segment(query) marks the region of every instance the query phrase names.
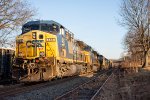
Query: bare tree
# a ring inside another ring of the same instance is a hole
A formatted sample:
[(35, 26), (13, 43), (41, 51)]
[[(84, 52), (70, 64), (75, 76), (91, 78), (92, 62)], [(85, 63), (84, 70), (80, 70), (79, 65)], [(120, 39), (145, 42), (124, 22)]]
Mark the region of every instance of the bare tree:
[(35, 13), (35, 12), (26, 1), (27, 0), (0, 0), (0, 42), (1, 46), (3, 45), (10, 44), (9, 41), (11, 37), (14, 37), (14, 31), (18, 29), (21, 25), (30, 19)]
[(122, 18), (121, 23), (123, 25), (128, 28), (128, 32), (124, 40), (125, 44), (125, 45), (128, 49), (134, 55), (142, 52), (143, 56), (143, 63), (142, 67), (145, 67), (147, 61), (146, 57), (148, 53), (149, 49), (149, 41), (148, 26), (149, 28), (148, 19), (148, 12), (149, 14), (148, 7), (148, 0), (123, 0), (121, 7), (121, 11), (120, 14)]

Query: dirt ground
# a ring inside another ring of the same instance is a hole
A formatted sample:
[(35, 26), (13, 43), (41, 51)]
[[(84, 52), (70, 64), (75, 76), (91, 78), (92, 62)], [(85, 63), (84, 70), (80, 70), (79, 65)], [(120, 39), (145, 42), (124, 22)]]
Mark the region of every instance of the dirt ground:
[(100, 97), (99, 99), (102, 100), (150, 100), (150, 68), (148, 69), (140, 69), (139, 72), (132, 72), (132, 74), (129, 70), (129, 72), (123, 71), (118, 72), (120, 73), (115, 73), (114, 78), (105, 86), (101, 92)]

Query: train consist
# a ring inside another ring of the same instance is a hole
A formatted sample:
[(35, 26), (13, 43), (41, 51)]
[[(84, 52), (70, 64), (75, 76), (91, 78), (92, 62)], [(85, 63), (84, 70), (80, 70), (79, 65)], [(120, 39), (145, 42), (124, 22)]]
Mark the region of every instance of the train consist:
[(22, 30), (22, 34), (18, 35), (16, 39), (16, 52), (15, 59), (16, 57), (15, 66), (13, 66), (13, 76), (24, 82), (45, 81), (55, 78), (61, 78), (66, 76), (70, 76), (77, 75), (93, 71), (96, 71), (101, 69), (108, 68), (111, 66), (111, 62), (103, 56), (101, 55), (90, 46), (83, 42), (74, 38), (74, 34), (67, 29), (62, 25), (54, 21), (49, 21), (42, 20), (38, 21), (30, 21), (23, 25)]

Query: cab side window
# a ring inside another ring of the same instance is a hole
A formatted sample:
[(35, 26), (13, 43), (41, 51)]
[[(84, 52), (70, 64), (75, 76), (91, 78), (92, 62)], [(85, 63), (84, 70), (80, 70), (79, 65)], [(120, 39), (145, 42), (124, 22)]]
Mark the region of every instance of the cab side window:
[(58, 33), (59, 31), (59, 26), (55, 24), (52, 24), (53, 32), (54, 32)]

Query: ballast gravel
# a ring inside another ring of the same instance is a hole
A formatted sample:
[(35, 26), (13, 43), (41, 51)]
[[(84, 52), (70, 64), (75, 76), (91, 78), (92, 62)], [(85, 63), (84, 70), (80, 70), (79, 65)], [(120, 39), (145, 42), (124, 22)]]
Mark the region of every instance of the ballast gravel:
[(28, 92), (19, 94), (14, 96), (6, 97), (3, 99), (8, 100), (53, 100), (59, 96), (78, 86), (80, 85), (78, 84), (81, 84), (91, 79), (92, 78), (90, 74), (89, 78), (88, 76), (86, 77), (84, 76), (78, 77), (74, 79), (69, 80), (61, 83), (49, 86), (35, 90), (29, 91)]

